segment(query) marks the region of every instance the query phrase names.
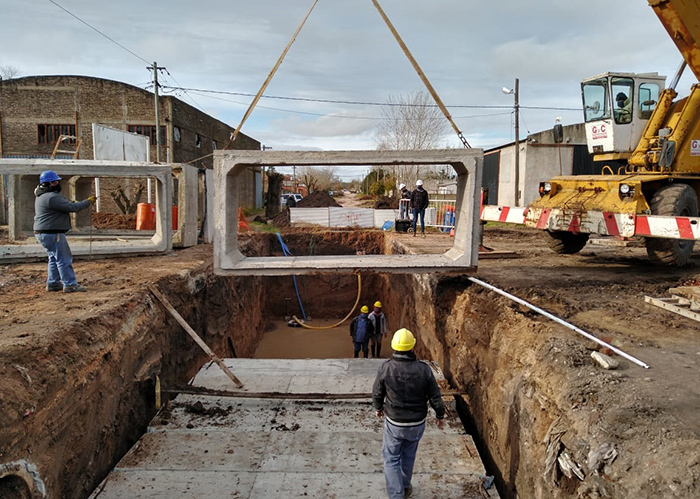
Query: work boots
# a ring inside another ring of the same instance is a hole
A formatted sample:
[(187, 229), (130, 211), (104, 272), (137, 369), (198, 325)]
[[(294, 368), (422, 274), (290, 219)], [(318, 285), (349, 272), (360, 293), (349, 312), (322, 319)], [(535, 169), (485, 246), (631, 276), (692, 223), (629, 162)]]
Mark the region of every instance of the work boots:
[(82, 292), (86, 292), (87, 288), (83, 286), (76, 284), (74, 285), (64, 286), (63, 288), (63, 292), (65, 293)]

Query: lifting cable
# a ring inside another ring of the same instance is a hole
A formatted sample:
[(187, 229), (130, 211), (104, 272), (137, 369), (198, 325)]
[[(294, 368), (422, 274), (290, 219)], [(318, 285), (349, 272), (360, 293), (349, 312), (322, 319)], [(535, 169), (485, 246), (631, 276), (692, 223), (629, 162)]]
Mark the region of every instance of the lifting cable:
[(466, 139), (453, 120), (450, 114), (426, 76), (413, 56), (397, 31), (379, 4), (377, 0), (371, 0), (383, 19), (387, 26), (394, 36), (397, 42), (409, 60), (439, 108), (451, 125), (458, 137), (466, 148), (471, 148)]
[(313, 4), (302, 21), (291, 39), (278, 59), (276, 63), (248, 108), (240, 124), (234, 131), (229, 141), (223, 149), (228, 149), (233, 141), (235, 140), (243, 125), (250, 115), (263, 94), (287, 53), (293, 43), (318, 2), (318, 0), (315, 0)]

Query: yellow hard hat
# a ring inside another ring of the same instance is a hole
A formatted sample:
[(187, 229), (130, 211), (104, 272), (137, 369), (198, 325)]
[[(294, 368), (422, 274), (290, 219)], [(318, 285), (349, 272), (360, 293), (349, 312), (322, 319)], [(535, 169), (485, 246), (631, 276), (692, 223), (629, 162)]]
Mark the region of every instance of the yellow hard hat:
[(391, 342), (391, 348), (396, 351), (409, 351), (413, 349), (416, 343), (416, 340), (411, 331), (405, 328), (401, 328), (395, 332)]
[(380, 301), (376, 301), (374, 304), (374, 307), (381, 308), (382, 306), (381, 302)]
[(366, 305), (361, 307), (361, 312), (364, 313), (368, 313), (369, 311), (368, 307)]

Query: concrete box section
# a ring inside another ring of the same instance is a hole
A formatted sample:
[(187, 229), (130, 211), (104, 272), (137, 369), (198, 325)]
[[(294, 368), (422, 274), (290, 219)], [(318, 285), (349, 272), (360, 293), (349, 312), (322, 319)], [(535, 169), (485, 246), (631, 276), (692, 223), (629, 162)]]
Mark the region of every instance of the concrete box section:
[[(0, 174), (15, 176), (16, 180), (12, 183), (14, 191), (10, 193), (9, 213), (10, 231), (17, 232), (25, 223), (27, 219), (33, 219), (34, 213), (33, 195), (27, 196), (27, 192), (32, 193), (37, 184), (40, 173), (45, 170), (55, 170), (64, 180), (73, 177), (151, 177), (155, 179), (156, 229), (155, 234), (149, 239), (131, 239), (104, 241), (77, 240), (70, 238), (71, 250), (74, 256), (102, 256), (158, 253), (172, 250), (172, 213), (170, 208), (172, 200), (171, 166), (146, 163), (103, 161), (69, 160), (0, 159)], [(7, 263), (32, 258), (44, 258), (46, 254), (44, 248), (32, 238), (31, 243), (0, 245), (0, 263)], [(89, 190), (85, 190), (85, 186), (74, 182), (76, 194), (84, 194), (83, 199), (89, 196)]]
[[(280, 360), (246, 359), (226, 359), (225, 363), (245, 385), (242, 390), (237, 390), (216, 365), (208, 363), (194, 378), (191, 385), (214, 390), (239, 391), (255, 398), (181, 394), (155, 417), (147, 431), (90, 497), (94, 499), (200, 497), (234, 497), (260, 499), (283, 497), (372, 499), (386, 496), (381, 452), (383, 421), (376, 417), (371, 403), (370, 392), (381, 359)], [(425, 434), (420, 443), (412, 481), (415, 498), (458, 498), (481, 499), (499, 497), (494, 488), (484, 489), (481, 477), (485, 471), (471, 437), (465, 434), (450, 397), (445, 398), (449, 413), (445, 431), (437, 430), (432, 411)], [(330, 400), (330, 395), (347, 397)], [(312, 399), (303, 397), (311, 393)]]
[[(301, 152), (257, 151), (216, 151), (214, 160), (216, 180), (215, 205), (214, 266), (215, 273), (225, 275), (278, 275), (371, 272), (394, 273), (468, 272), (476, 270), (478, 254), (479, 195), (484, 152), (480, 148), (424, 151), (305, 151)], [(396, 165), (451, 165), (457, 173), (456, 222), (453, 247), (441, 255), (367, 255), (287, 257), (246, 257), (238, 250), (238, 210), (239, 204), (238, 179), (248, 168), (266, 166), (363, 166), (367, 165), (390, 167)]]

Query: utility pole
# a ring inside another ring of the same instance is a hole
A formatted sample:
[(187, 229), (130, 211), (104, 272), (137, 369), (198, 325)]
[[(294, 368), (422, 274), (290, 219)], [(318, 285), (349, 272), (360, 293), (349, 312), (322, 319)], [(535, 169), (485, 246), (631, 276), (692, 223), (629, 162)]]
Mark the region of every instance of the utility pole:
[(515, 206), (520, 206), (519, 202), (520, 200), (519, 175), (519, 124), (519, 79), (515, 78), (514, 97), (514, 104), (515, 126)]
[[(156, 140), (156, 162), (160, 164), (161, 146), (160, 126), (159, 109), (159, 94), (158, 71), (160, 69), (166, 69), (163, 67), (158, 67), (156, 62), (154, 61), (153, 65), (147, 69), (153, 69), (153, 76), (155, 100), (155, 120), (156, 124), (155, 128)], [(150, 187), (149, 189), (149, 197), (150, 195)]]

